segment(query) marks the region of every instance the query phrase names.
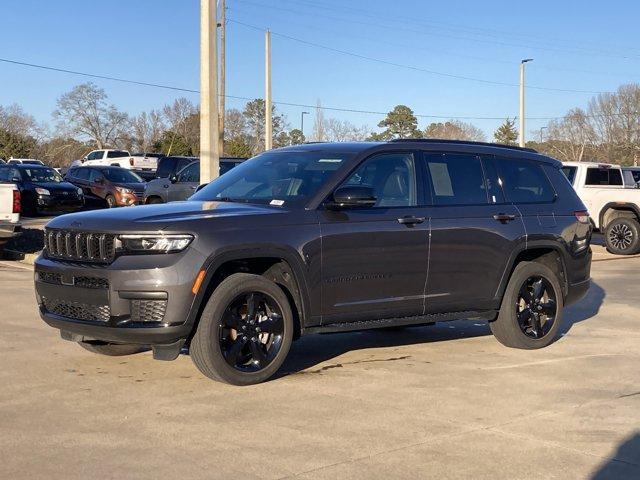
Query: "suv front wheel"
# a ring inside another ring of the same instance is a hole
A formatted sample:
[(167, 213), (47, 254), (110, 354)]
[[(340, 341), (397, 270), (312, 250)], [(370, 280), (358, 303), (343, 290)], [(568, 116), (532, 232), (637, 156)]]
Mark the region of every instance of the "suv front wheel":
[(272, 376), (282, 364), (288, 353), (293, 337), (293, 317), (287, 296), (278, 285), (262, 276), (242, 273), (238, 273), (229, 276), (215, 289), (203, 311), (198, 327), (190, 345), (190, 355), (197, 368), (206, 376), (212, 379), (236, 385), (248, 385), (263, 382)]
[(505, 346), (523, 349), (535, 349), (547, 346), (554, 340), (562, 319), (563, 297), (561, 286), (556, 273), (544, 264), (536, 262), (521, 262), (516, 266), (505, 291), (500, 311), (496, 320), (490, 323), (491, 330), (495, 337)]

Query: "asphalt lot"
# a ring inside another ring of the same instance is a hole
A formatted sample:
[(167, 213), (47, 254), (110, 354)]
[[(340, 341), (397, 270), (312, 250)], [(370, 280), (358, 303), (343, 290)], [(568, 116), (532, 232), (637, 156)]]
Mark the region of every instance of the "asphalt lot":
[(291, 478), (450, 478), (525, 479), (640, 478), (640, 307), (638, 301), (640, 258), (609, 257), (593, 263), (594, 285), (583, 302), (566, 309), (563, 336), (549, 348), (534, 352), (508, 349), (495, 342), (485, 323), (455, 322), (398, 331), (311, 336), (296, 342), (279, 378), (261, 385), (241, 388), (215, 383), (201, 376), (186, 355), (173, 362), (153, 361), (149, 352), (132, 357), (100, 357), (60, 339), (56, 331), (45, 326), (37, 316), (30, 267), (16, 262), (0, 261), (0, 304), (2, 308), (0, 392), (0, 478)]

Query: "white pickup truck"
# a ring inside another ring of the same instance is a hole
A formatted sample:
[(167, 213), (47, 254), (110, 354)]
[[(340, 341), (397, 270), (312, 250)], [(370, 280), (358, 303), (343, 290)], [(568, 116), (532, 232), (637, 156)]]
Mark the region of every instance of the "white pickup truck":
[(153, 156), (152, 154), (132, 155), (126, 150), (106, 149), (90, 151), (80, 162), (84, 165), (89, 166), (97, 165), (102, 166), (117, 166), (128, 169), (143, 170), (155, 170), (157, 167), (157, 156)]
[(606, 246), (611, 253), (626, 255), (640, 253), (640, 188), (625, 188), (622, 169), (619, 165), (587, 162), (564, 162), (562, 169), (589, 212), (595, 228), (600, 230), (604, 235)]
[(21, 228), (20, 219), (20, 211), (21, 207), (20, 198), (20, 192), (17, 186), (11, 183), (0, 183), (0, 250), (7, 241), (20, 232)]

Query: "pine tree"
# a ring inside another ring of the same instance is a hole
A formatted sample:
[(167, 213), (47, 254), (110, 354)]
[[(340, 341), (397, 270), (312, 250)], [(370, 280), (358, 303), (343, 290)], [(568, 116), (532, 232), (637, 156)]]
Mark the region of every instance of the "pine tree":
[(379, 134), (373, 134), (372, 138), (387, 140), (399, 138), (421, 138), (421, 133), (418, 127), (417, 119), (410, 108), (404, 105), (397, 105), (392, 111), (388, 113), (386, 118), (379, 123), (378, 127), (386, 129)]
[(518, 137), (518, 132), (515, 126), (515, 118), (512, 120), (507, 118), (503, 124), (495, 131), (494, 136), (496, 142), (501, 144), (510, 145), (515, 145), (517, 141)]

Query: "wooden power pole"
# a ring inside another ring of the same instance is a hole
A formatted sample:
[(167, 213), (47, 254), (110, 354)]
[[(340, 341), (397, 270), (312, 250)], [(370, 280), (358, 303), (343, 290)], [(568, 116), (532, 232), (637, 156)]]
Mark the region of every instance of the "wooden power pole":
[(225, 105), (226, 83), (226, 77), (225, 73), (226, 63), (226, 10), (225, 0), (220, 0), (220, 75), (219, 98), (219, 110), (218, 114), (219, 120), (219, 153), (224, 156), (225, 119)]
[(219, 176), (219, 145), (218, 88), (217, 41), (217, 15), (216, 0), (201, 0), (200, 78), (200, 183), (207, 183)]
[(272, 109), (271, 86), (271, 41), (270, 32), (268, 29), (265, 33), (265, 150), (269, 150), (272, 149)]

